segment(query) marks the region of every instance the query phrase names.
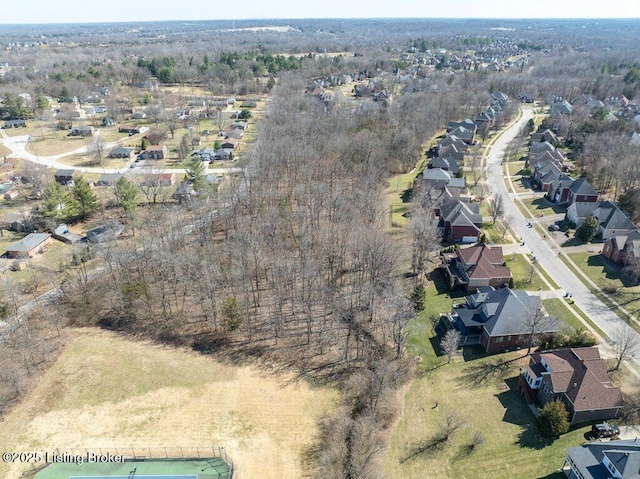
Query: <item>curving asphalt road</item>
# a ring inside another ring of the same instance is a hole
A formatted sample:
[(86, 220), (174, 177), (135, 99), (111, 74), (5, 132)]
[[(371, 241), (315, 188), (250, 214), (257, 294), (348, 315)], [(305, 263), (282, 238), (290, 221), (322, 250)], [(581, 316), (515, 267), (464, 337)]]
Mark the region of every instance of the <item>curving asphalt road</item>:
[[(615, 337), (620, 328), (635, 330), (631, 328), (593, 294), (589, 290), (558, 256), (561, 250), (542, 240), (535, 229), (527, 226), (529, 222), (535, 222), (535, 218), (526, 218), (516, 204), (516, 195), (509, 193), (503, 173), (502, 160), (508, 144), (516, 137), (518, 132), (534, 115), (531, 107), (523, 107), (521, 116), (514, 124), (504, 131), (495, 142), (487, 160), (487, 177), (491, 193), (503, 195), (505, 208), (505, 216), (511, 216), (513, 220), (510, 226), (520, 237), (527, 247), (536, 258), (539, 264), (560, 287), (571, 294), (575, 303), (611, 339)], [(634, 358), (635, 365), (640, 365), (640, 358)]]
[[(0, 143), (12, 151), (11, 157), (22, 159), (50, 168), (61, 169), (66, 169), (73, 168), (88, 173), (123, 173), (131, 169), (128, 165), (121, 168), (83, 167), (78, 166), (74, 167), (58, 161), (62, 158), (73, 155), (84, 154), (88, 152), (88, 146), (84, 145), (72, 151), (56, 155), (46, 156), (34, 155), (26, 150), (26, 146), (30, 140), (30, 135), (10, 137), (5, 132), (0, 129)], [(207, 173), (214, 174), (235, 173), (242, 172), (242, 168), (208, 168)], [(153, 168), (153, 173), (185, 173), (185, 169), (167, 168), (163, 169)], [(104, 148), (108, 150), (120, 144), (122, 141), (106, 143)], [(137, 172), (144, 172), (150, 168), (143, 167), (135, 170)], [(96, 133), (99, 135), (99, 129)]]

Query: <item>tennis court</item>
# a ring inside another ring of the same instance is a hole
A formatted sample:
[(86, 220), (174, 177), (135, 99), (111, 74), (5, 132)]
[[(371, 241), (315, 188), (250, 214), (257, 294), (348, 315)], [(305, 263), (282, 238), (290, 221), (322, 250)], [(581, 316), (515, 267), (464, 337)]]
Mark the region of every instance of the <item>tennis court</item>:
[(179, 459), (133, 459), (128, 461), (113, 463), (84, 462), (80, 464), (72, 463), (57, 463), (51, 464), (37, 473), (34, 479), (232, 479), (232, 468), (221, 458)]

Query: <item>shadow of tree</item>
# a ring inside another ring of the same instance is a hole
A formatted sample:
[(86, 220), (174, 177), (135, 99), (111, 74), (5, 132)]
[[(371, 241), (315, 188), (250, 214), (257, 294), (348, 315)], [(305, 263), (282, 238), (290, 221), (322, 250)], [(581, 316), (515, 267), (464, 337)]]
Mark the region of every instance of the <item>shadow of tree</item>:
[(519, 358), (504, 361), (500, 358), (497, 358), (488, 360), (478, 361), (464, 368), (462, 374), (457, 380), (460, 387), (467, 387), (483, 385), (493, 381), (500, 380), (512, 374), (515, 367), (514, 364)]
[(438, 435), (427, 441), (412, 448), (407, 456), (400, 460), (400, 464), (402, 464), (418, 457), (423, 457), (427, 458), (432, 456), (443, 450), (447, 443), (446, 437), (442, 435)]

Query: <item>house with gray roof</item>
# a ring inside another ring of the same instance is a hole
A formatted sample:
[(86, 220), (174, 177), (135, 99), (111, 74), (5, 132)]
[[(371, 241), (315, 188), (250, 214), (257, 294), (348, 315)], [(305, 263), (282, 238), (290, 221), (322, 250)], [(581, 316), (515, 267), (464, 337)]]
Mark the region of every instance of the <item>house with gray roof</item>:
[(452, 313), (446, 316), (449, 325), (459, 331), (462, 336), (462, 345), (480, 344), (488, 353), (524, 347), (528, 347), (534, 339), (532, 335), (532, 329), (527, 319), (540, 313), (546, 320), (540, 322), (540, 326), (534, 334), (541, 337), (550, 337), (558, 331), (558, 325), (556, 320), (547, 316), (539, 296), (531, 295), (525, 291), (507, 288), (495, 289), (491, 286), (478, 288), (477, 293), (465, 297), (465, 303), (454, 306)]
[(599, 224), (598, 233), (605, 240), (617, 235), (627, 235), (637, 230), (636, 226), (628, 217), (625, 213), (621, 211), (617, 205), (608, 201), (604, 201), (599, 204), (592, 214), (597, 219)]
[(452, 199), (443, 203), (438, 210), (439, 221), (438, 222), (438, 227), (444, 240), (457, 243), (473, 243), (478, 242), (481, 233), (480, 229), (482, 225), (482, 216), (480, 212), (478, 203), (469, 203), (459, 199)]
[(6, 248), (7, 256), (10, 258), (29, 258), (34, 256), (39, 253), (43, 253), (48, 245), (51, 243), (51, 235), (46, 233), (31, 233), (20, 240), (11, 244)]
[(570, 185), (567, 200), (567, 204), (570, 205), (576, 202), (591, 202), (596, 203), (598, 200), (598, 193), (588, 182), (585, 178), (579, 178)]
[(109, 158), (117, 158), (131, 160), (135, 157), (135, 149), (128, 147), (116, 147), (111, 150), (109, 154)]
[(555, 101), (551, 105), (550, 111), (552, 116), (558, 116), (569, 115), (572, 113), (573, 107), (568, 101), (559, 99), (561, 100)]
[(587, 217), (593, 214), (594, 211), (598, 208), (599, 204), (591, 202), (577, 202), (570, 205), (567, 210), (566, 217), (567, 220), (573, 223), (578, 227), (582, 225)]
[(475, 122), (472, 128), (468, 128), (466, 127), (460, 126), (455, 129), (450, 131), (450, 134), (455, 136), (460, 139), (464, 142), (469, 145), (473, 144), (476, 129)]
[(444, 158), (440, 157), (436, 157), (431, 159), (428, 165), (428, 168), (439, 168), (450, 172), (455, 175), (456, 175), (460, 172), (460, 168), (457, 162), (453, 159)]
[(563, 469), (569, 479), (640, 479), (640, 443), (636, 438), (632, 440), (620, 440), (603, 442), (597, 441), (586, 443), (579, 446), (568, 448)]

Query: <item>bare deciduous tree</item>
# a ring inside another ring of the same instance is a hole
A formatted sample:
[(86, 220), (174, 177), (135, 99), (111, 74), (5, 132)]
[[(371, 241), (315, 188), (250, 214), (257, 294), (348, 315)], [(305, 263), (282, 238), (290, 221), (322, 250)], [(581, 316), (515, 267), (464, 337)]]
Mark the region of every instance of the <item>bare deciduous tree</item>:
[(546, 334), (557, 331), (557, 320), (553, 317), (549, 316), (542, 308), (531, 306), (525, 313), (521, 319), (527, 337), (526, 342), (528, 349), (526, 354), (530, 354), (532, 348), (538, 345), (543, 336)]
[(442, 351), (447, 357), (447, 363), (450, 363), (452, 358), (456, 353), (458, 349), (461, 336), (460, 332), (455, 329), (449, 329), (446, 333), (440, 342), (440, 347)]
[(505, 210), (504, 199), (502, 195), (496, 194), (493, 198), (489, 203), (488, 208), (490, 215), (492, 218), (492, 223), (495, 224), (496, 220), (500, 217), (504, 215)]
[(613, 347), (615, 355), (616, 363), (614, 370), (618, 370), (622, 362), (633, 357), (640, 348), (640, 334), (630, 327), (625, 325), (620, 327), (615, 331), (613, 339), (614, 341)]

